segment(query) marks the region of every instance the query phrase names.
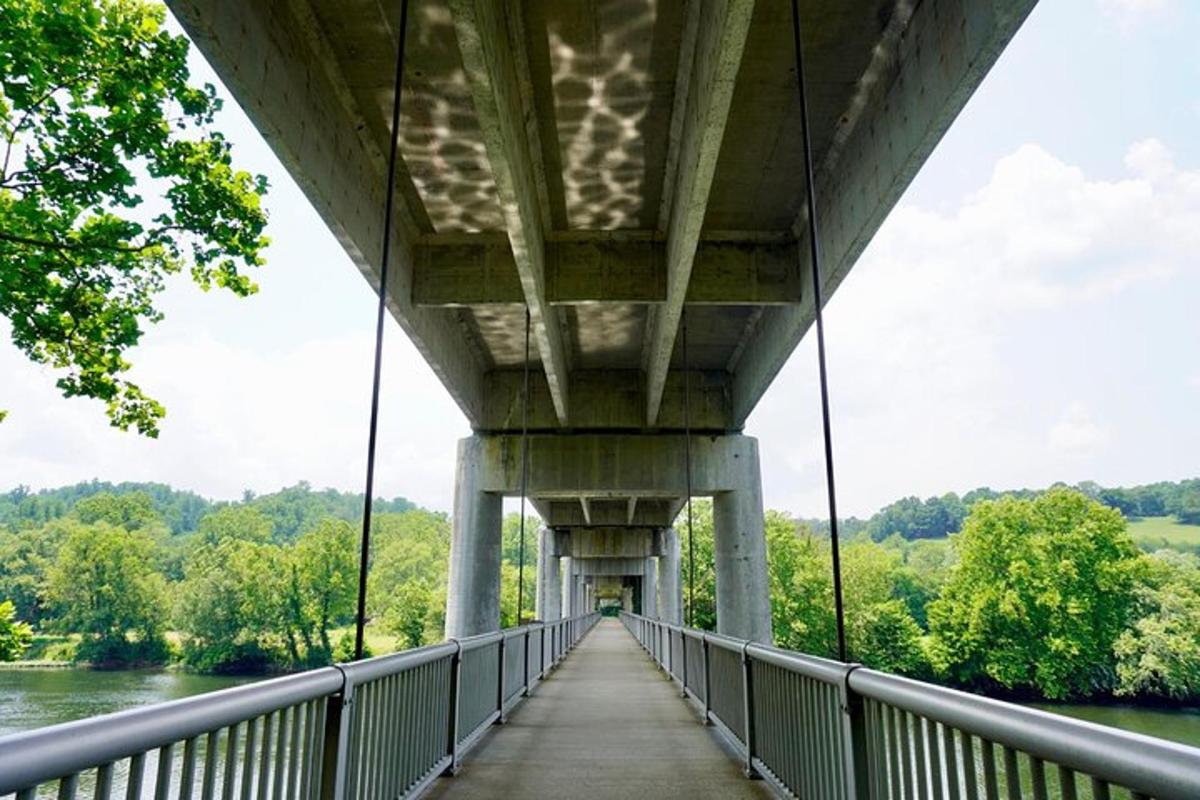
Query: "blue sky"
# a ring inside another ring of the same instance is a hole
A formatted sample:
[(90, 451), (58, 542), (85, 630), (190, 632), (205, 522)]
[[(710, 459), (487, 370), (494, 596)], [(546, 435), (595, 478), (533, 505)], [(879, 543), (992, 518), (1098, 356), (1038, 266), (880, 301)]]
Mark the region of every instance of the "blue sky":
[[(1200, 52), (1200, 5), (1186, 0), (1042, 0), (829, 305), (827, 318), (840, 509), (864, 516), (897, 497), (992, 487), (1041, 486), (1056, 480), (1127, 484), (1200, 475)], [(134, 355), (134, 377), (170, 411), (160, 440), (150, 441), (109, 429), (100, 404), (59, 398), (50, 372), (29, 364), (6, 340), (0, 343), (0, 405), (11, 412), (0, 428), (0, 489), (23, 483), (36, 488), (89, 479), (165, 481), (215, 497), (235, 498), (247, 487), (263, 493), (305, 478), (315, 485), (357, 490), (362, 486), (374, 300), (368, 286), (233, 102), (221, 120), (242, 166), (269, 175), (272, 244), (258, 296), (241, 301), (176, 281), (162, 298), (167, 320), (150, 331)], [(470, 432), (460, 413), (399, 329), (390, 325), (386, 345), (377, 487), (447, 511), (452, 497), (455, 440)], [(807, 516), (825, 515), (813, 343), (805, 341), (751, 418), (747, 431), (761, 438), (766, 504)], [(216, 81), (197, 58), (195, 76)]]

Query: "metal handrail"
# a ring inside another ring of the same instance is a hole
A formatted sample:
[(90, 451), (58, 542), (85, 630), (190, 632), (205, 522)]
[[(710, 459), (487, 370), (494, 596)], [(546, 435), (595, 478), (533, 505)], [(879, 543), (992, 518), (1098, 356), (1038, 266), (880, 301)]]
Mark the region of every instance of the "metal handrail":
[[(715, 723), (745, 760), (747, 775), (766, 778), (787, 796), (836, 798), (968, 798), (1021, 797), (1106, 798), (1123, 789), (1132, 798), (1192, 799), (1200, 797), (1200, 749), (1079, 720), (839, 662), (624, 613), (621, 621), (653, 658), (703, 710), (705, 721)], [(721, 682), (709, 680), (711, 654), (736, 651), (742, 660), (740, 679), (732, 681), (728, 661), (723, 661)], [(700, 640), (702, 664), (688, 662), (686, 639)], [(691, 690), (698, 674), (703, 674), (704, 697)]]
[(115, 796), (168, 798), (175, 781), (179, 799), (292, 798), (299, 800), (378, 800), (413, 796), (444, 772), (454, 772), (463, 753), (478, 740), (478, 730), (462, 730), (463, 715), (479, 715), (482, 709), (468, 707), (460, 674), (465, 658), (483, 659), (478, 666), (495, 659), (496, 668), (487, 679), (496, 687), (504, 687), (504, 643), (529, 651), (531, 640), (537, 636), (537, 662), (525, 658), (522, 691), (513, 696), (474, 694), (472, 699), (496, 705), (483, 715), (488, 725), (519, 702), (595, 624), (600, 615), (593, 613), (572, 618), (517, 627), (176, 700), (0, 737), (0, 795), (34, 800), (43, 786), (63, 800), (74, 800), (82, 782), (92, 784), (97, 800)]

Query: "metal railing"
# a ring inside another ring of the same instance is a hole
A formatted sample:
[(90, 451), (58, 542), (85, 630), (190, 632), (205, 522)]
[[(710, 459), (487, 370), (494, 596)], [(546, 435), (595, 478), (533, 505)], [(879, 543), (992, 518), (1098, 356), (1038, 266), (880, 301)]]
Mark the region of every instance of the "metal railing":
[(147, 800), (385, 800), (416, 795), (441, 774), (455, 772), (464, 753), (532, 689), (598, 621), (597, 613), (553, 622), (537, 623), (380, 657), (310, 671), (183, 699), (0, 737), (0, 796), (26, 800), (42, 797)]
[(1200, 749), (1069, 718), (867, 669), (622, 613), (622, 623), (691, 700), (703, 709), (703, 718), (720, 729), (743, 758), (747, 775), (766, 779), (787, 796), (841, 800), (976, 800), (1154, 798), (1181, 800), (1200, 799)]

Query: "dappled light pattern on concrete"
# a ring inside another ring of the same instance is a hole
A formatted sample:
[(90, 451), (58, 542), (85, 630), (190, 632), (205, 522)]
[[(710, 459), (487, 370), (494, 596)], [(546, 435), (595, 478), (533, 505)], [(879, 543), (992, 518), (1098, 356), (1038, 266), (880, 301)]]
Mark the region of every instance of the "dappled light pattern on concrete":
[[(494, 181), (455, 36), (454, 21), (447, 5), (433, 0), (417, 0), (411, 9), (406, 61), (413, 66), (406, 71), (402, 97), (401, 152), (433, 226), (437, 232), (471, 232), (505, 227)], [(378, 104), (390, 114), (392, 94), (390, 87), (377, 92)]]
[(552, 675), (511, 715), (507, 724), (496, 728), (465, 758), (459, 775), (437, 781), (427, 796), (432, 798), (561, 797), (584, 798), (764, 798), (772, 796), (761, 781), (746, 780), (732, 753), (726, 749), (713, 728), (704, 727), (695, 713), (616, 619), (603, 619)]
[(555, 3), (544, 7), (563, 186), (569, 226), (575, 229), (653, 228), (657, 217), (682, 17), (679, 3), (648, 0), (619, 0), (606, 3)]

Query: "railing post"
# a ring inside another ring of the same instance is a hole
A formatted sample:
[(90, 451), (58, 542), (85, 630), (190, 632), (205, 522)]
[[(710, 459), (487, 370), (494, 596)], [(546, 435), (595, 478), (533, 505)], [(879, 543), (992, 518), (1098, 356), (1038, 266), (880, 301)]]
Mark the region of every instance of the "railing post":
[(498, 643), (499, 650), (498, 659), (499, 668), (496, 709), (498, 713), (496, 724), (505, 724), (506, 720), (504, 714), (504, 703), (506, 664), (506, 636), (501, 631), (501, 637)]
[(348, 765), (350, 745), (350, 732), (352, 721), (353, 687), (346, 681), (341, 692), (327, 698), (324, 724), (320, 793), (321, 800), (343, 800), (347, 795)]
[(711, 688), (710, 673), (709, 644), (707, 635), (702, 634), (702, 655), (704, 678), (704, 711), (703, 724), (707, 726), (711, 724), (710, 716), (711, 706)]
[(861, 668), (861, 664), (851, 664), (839, 687), (842, 725), (841, 735), (844, 741), (846, 789), (846, 797), (866, 796), (869, 784), (869, 772), (866, 733), (865, 705), (862, 697), (852, 690), (849, 684), (850, 676), (854, 671)]
[(459, 735), (459, 708), (461, 696), (461, 644), (455, 639), (451, 639), (457, 648), (451, 659), (451, 668), (449, 694), (447, 754), (450, 758), (450, 762), (444, 774), (453, 775), (457, 773), (459, 765), (458, 743)]
[[(744, 772), (747, 778), (756, 778), (760, 777), (754, 765), (754, 760), (756, 756), (757, 744), (754, 709), (753, 667), (751, 658), (748, 653), (749, 642), (745, 642), (742, 647), (741, 657), (743, 676), (743, 693), (744, 729), (746, 752)], [(850, 793), (848, 797), (854, 797), (854, 793)]]
[(530, 655), (531, 631), (527, 626), (525, 633), (524, 658), (524, 662), (523, 666), (524, 672), (524, 683), (523, 696), (528, 696), (530, 688), (530, 680), (529, 665)]
[(688, 674), (687, 641), (687, 636), (684, 628), (680, 627), (681, 647), (682, 664), (681, 675), (681, 696), (686, 699), (687, 695)]

